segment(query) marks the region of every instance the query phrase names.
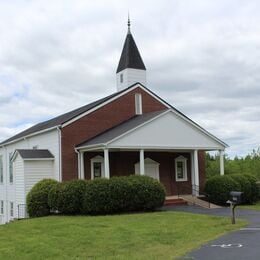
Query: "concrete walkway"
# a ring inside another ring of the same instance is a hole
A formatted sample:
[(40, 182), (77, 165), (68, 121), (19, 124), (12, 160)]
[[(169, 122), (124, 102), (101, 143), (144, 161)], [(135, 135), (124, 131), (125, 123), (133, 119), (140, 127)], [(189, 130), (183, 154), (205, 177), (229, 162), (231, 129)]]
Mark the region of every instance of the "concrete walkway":
[[(241, 260), (256, 260), (260, 259), (260, 211), (248, 210), (240, 209), (236, 209), (236, 218), (246, 219), (249, 221), (249, 225), (245, 228), (230, 233), (208, 243), (200, 248), (193, 251), (182, 259), (207, 260)], [(225, 216), (230, 216), (230, 208), (209, 209), (205, 209), (197, 206), (177, 206), (169, 207), (169, 206), (164, 210), (182, 211), (200, 214), (214, 215)]]

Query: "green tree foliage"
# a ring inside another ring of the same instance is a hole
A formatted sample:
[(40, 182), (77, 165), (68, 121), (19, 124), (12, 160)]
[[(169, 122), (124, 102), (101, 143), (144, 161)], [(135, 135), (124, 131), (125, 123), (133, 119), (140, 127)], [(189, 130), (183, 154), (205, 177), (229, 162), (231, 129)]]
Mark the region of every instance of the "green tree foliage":
[[(233, 159), (229, 158), (226, 154), (225, 157), (225, 174), (249, 174), (253, 175), (258, 179), (256, 180), (260, 180), (260, 146), (257, 150), (253, 150), (252, 153), (251, 153), (244, 157), (237, 157), (237, 156)], [(210, 155), (208, 152), (206, 155), (206, 172), (207, 178), (220, 174), (220, 159), (218, 154), (214, 155)]]

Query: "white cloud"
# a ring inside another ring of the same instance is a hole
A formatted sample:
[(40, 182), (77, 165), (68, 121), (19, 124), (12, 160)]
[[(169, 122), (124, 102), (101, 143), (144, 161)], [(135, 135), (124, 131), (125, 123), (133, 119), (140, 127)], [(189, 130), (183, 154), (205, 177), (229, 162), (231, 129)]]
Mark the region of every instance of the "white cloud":
[(259, 145), (260, 109), (259, 103), (260, 38), (260, 5), (258, 1), (233, 0), (229, 1), (184, 0), (180, 1), (121, 1), (117, 0), (109, 1), (60, 1), (4, 1), (0, 1), (0, 115), (0, 141), (33, 124), (52, 117), (102, 97), (115, 91), (115, 72), (126, 32), (126, 18), (129, 9), (132, 20), (132, 31), (140, 50), (147, 68), (148, 78), (148, 87), (214, 134), (230, 144), (229, 155), (236, 154), (243, 155)]

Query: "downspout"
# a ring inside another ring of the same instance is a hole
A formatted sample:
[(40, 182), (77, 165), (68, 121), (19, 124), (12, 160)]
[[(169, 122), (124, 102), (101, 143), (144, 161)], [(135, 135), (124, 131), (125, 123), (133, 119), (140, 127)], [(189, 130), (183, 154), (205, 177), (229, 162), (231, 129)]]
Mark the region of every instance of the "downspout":
[(58, 136), (59, 153), (59, 159), (58, 163), (59, 167), (58, 165), (59, 171), (59, 180), (61, 183), (62, 179), (62, 156), (61, 141), (61, 126), (57, 126)]
[(6, 164), (5, 167), (6, 165), (5, 169), (6, 167), (5, 182), (5, 192), (6, 190), (5, 199), (5, 220), (4, 220), (6, 224), (8, 221), (8, 173), (7, 158), (8, 160), (7, 155), (7, 150), (6, 146), (3, 146), (3, 147), (5, 150), (5, 160)]
[(80, 153), (76, 148), (74, 149), (77, 154), (78, 160), (78, 179), (81, 179), (81, 168), (80, 157)]

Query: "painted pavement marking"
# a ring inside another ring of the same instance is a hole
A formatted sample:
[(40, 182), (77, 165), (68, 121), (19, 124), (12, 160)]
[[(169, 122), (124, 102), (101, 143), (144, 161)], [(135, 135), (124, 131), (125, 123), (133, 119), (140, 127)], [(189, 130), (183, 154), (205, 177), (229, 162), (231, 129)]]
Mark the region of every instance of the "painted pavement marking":
[(243, 247), (243, 245), (239, 243), (235, 243), (237, 244), (218, 244), (214, 245), (216, 244), (211, 245), (211, 247), (215, 247), (226, 248), (239, 248)]

